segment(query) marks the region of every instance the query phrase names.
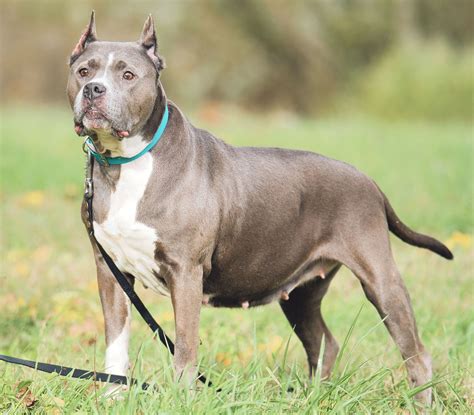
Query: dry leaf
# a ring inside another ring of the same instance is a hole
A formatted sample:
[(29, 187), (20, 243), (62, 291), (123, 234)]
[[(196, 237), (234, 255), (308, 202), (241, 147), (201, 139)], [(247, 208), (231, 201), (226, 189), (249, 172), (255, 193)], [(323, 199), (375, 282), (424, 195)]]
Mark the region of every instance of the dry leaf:
[(27, 263), (19, 262), (13, 267), (13, 270), (16, 275), (20, 277), (24, 277), (28, 276), (30, 272), (30, 268)]
[(57, 405), (55, 406), (62, 407), (63, 407), (65, 402), (61, 399), (57, 397), (53, 397), (53, 402)]
[(32, 408), (38, 401), (34, 395), (33, 395), (28, 386), (24, 386), (20, 388), (19, 389), (16, 395), (17, 399), (22, 401), (26, 408)]
[(222, 352), (220, 352), (216, 354), (216, 360), (220, 363), (221, 363), (225, 366), (227, 366), (231, 365), (232, 361), (231, 357), (227, 354)]
[(174, 321), (174, 316), (173, 312), (169, 311), (164, 311), (166, 312), (162, 312), (159, 316), (159, 318), (158, 320), (162, 322), (169, 322)]
[(38, 247), (32, 252), (31, 257), (35, 262), (39, 263), (43, 263), (47, 261), (51, 256), (53, 252), (53, 250), (51, 246), (47, 245), (42, 245)]
[(24, 206), (34, 207), (38, 207), (43, 205), (45, 200), (45, 196), (43, 192), (38, 190), (34, 191), (28, 192), (24, 194), (23, 194), (21, 198), (20, 199), (20, 203)]
[(448, 247), (448, 248), (452, 249), (455, 247), (459, 246), (466, 249), (470, 248), (472, 245), (472, 236), (469, 234), (456, 231), (450, 236), (450, 238), (449, 239), (445, 241), (445, 243)]
[(91, 346), (97, 343), (97, 339), (92, 337), (91, 337), (87, 339), (86, 339), (85, 343), (87, 344), (85, 345)]
[(77, 198), (80, 194), (81, 192), (81, 188), (75, 184), (71, 184), (73, 183), (66, 185), (64, 189), (64, 194), (65, 198), (69, 199), (73, 199)]
[(264, 352), (265, 352), (270, 355), (275, 352), (281, 347), (283, 343), (283, 339), (279, 336), (274, 336), (266, 343), (262, 343), (258, 345), (258, 350)]

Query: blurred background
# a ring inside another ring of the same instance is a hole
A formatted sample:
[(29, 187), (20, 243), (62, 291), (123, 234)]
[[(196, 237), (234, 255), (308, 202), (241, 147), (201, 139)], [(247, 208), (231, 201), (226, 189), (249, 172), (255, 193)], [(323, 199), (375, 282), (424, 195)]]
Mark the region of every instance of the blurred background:
[(230, 104), (244, 107), (250, 111), (267, 112), (277, 109), (312, 116), (344, 110), (370, 113), (385, 117), (409, 117), (437, 119), (467, 119), (471, 117), (473, 88), (472, 59), (474, 22), (472, 0), (245, 0), (111, 1), (1, 0), (1, 73), (0, 96), (3, 104), (18, 102), (49, 104), (64, 104), (68, 56), (88, 20), (91, 9), (96, 9), (99, 39), (128, 41), (138, 39), (145, 17), (151, 12), (155, 19), (160, 49), (169, 66), (162, 75), (168, 95), (187, 110), (208, 104)]
[[(169, 98), (182, 108), (193, 123), (236, 145), (289, 147), (310, 150), (351, 163), (377, 181), (404, 222), (419, 231), (434, 235), (454, 250), (455, 262), (447, 262), (428, 252), (410, 247), (393, 238), (394, 254), (411, 295), (422, 338), (434, 357), (437, 401), (441, 412), (468, 413), (474, 401), (472, 390), (474, 317), (472, 307), (474, 287), (473, 217), (474, 181), (473, 93), (474, 10), (472, 0), (183, 0), (126, 1), (0, 0), (0, 254), (0, 352), (85, 367), (96, 359), (100, 367), (104, 348), (101, 313), (91, 248), (80, 218), (84, 158), (65, 94), (69, 55), (88, 22), (91, 10), (95, 9), (99, 39), (125, 41), (138, 39), (147, 14), (154, 14), (160, 52), (168, 64), (161, 77)], [(356, 278), (344, 269), (334, 281), (322, 307), (328, 324), (341, 344), (360, 307), (364, 306), (350, 342), (354, 362), (366, 362), (368, 349), (372, 360), (351, 379), (353, 385), (374, 373), (374, 368), (389, 367), (391, 371), (371, 393), (360, 397), (361, 406), (351, 412), (390, 413), (408, 399), (400, 357), (374, 310), (365, 299)], [(275, 304), (245, 312), (203, 310), (201, 328), (203, 365), (254, 381), (247, 365), (253, 359), (272, 368), (286, 360), (285, 343), (291, 329)], [(23, 372), (0, 364), (0, 412), (18, 404), (14, 384)], [(137, 287), (152, 312), (173, 338), (173, 315), (169, 300)], [(288, 351), (288, 362), (297, 362), (301, 377), (305, 377), (305, 357), (299, 343), (292, 337)], [(161, 371), (164, 355), (153, 346), (142, 363), (146, 373)], [(132, 360), (149, 333), (138, 318), (133, 323)], [(63, 395), (64, 385), (57, 380), (54, 393), (69, 404), (70, 400)], [(296, 386), (295, 401), (305, 402), (303, 391)], [(379, 399), (392, 405), (391, 410), (373, 405)], [(35, 374), (35, 386), (47, 379)], [(279, 392), (265, 397), (281, 401)], [(65, 412), (78, 411), (72, 405)]]

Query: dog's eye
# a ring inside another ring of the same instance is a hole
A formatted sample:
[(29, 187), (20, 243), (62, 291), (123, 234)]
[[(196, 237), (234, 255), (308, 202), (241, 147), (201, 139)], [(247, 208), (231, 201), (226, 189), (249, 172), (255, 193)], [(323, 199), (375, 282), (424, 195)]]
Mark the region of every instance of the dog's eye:
[(135, 78), (135, 76), (132, 72), (128, 71), (125, 71), (123, 75), (123, 79), (127, 80), (128, 81), (129, 81)]
[(83, 78), (88, 76), (89, 74), (89, 70), (86, 68), (81, 68), (78, 72), (81, 77)]

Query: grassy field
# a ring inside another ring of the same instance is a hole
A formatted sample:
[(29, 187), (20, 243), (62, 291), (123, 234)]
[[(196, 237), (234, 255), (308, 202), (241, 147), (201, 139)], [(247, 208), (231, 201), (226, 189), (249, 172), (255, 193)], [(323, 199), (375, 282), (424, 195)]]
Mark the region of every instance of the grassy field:
[[(137, 314), (132, 326), (131, 360), (135, 377), (156, 383), (160, 393), (142, 392), (135, 388), (123, 394), (123, 400), (111, 401), (102, 396), (103, 388), (91, 382), (64, 379), (0, 363), (0, 413), (8, 413), (246, 413), (407, 413), (416, 411), (412, 392), (408, 387), (401, 358), (372, 306), (367, 302), (356, 279), (345, 269), (335, 280), (322, 306), (326, 321), (343, 347), (338, 367), (330, 381), (307, 384), (305, 353), (276, 304), (247, 311), (203, 309), (201, 324), (200, 367), (221, 390), (209, 389), (186, 391), (173, 384), (170, 359), (165, 350), (153, 340)], [(398, 214), (411, 227), (432, 234), (450, 245), (456, 258), (450, 263), (431, 253), (408, 246), (393, 238), (395, 256), (410, 292), (422, 339), (434, 360), (434, 413), (469, 413), (474, 402), (472, 387), (473, 372), (472, 337), (474, 333), (473, 296), (472, 206), (473, 190), (473, 141), (471, 125), (460, 123), (385, 122), (361, 117), (304, 121), (283, 114), (263, 119), (225, 113), (217, 119), (202, 114), (192, 118), (235, 145), (280, 146), (313, 150), (351, 163), (374, 178), (389, 197)], [(73, 134), (71, 116), (64, 110), (12, 108), (1, 111), (1, 198), (0, 353), (85, 368), (102, 369), (104, 352), (103, 325), (90, 246), (79, 217), (84, 162), (79, 139)], [(172, 309), (169, 300), (138, 288), (146, 303), (173, 339)]]

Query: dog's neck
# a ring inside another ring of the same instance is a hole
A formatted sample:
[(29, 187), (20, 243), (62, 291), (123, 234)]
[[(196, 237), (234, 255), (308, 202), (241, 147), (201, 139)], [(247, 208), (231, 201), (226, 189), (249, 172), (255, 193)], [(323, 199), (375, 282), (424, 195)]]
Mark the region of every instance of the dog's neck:
[(158, 81), (157, 95), (152, 113), (144, 125), (139, 132), (129, 137), (118, 139), (117, 137), (105, 132), (97, 132), (94, 142), (100, 146), (108, 157), (131, 157), (139, 153), (151, 140), (156, 131), (163, 116), (167, 101), (165, 92), (160, 82)]
[(132, 157), (142, 151), (146, 145), (147, 141), (142, 134), (137, 134), (120, 140), (116, 137), (108, 134), (97, 134), (97, 139), (103, 149), (104, 154), (108, 157)]

